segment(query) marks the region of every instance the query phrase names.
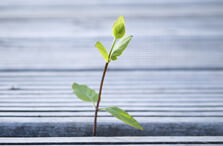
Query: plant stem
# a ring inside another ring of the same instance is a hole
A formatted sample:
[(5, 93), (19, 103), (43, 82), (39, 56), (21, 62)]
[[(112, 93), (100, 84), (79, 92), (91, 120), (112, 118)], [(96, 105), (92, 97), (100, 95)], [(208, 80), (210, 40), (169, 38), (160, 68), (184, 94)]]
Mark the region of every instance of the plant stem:
[[(95, 109), (94, 122), (93, 131), (92, 135), (93, 133), (93, 136), (96, 136), (97, 120), (97, 118), (99, 107), (99, 106), (101, 98), (102, 89), (105, 76), (109, 62), (110, 61), (106, 62), (104, 68), (101, 80), (99, 91), (97, 103)], [(108, 59), (109, 61), (110, 59), (110, 57), (114, 46), (116, 41), (116, 39), (114, 39), (112, 45), (112, 46), (109, 52)]]
[(114, 39), (112, 45), (112, 46), (109, 52), (108, 59), (109, 60), (110, 60), (111, 54), (114, 46), (117, 39)]
[(96, 136), (96, 132), (97, 122), (97, 115), (100, 102), (101, 98), (101, 95), (103, 84), (104, 79), (108, 65), (108, 62), (106, 62), (106, 65), (105, 63), (103, 74), (101, 80), (99, 91), (98, 98), (95, 110), (94, 122), (93, 131), (93, 136)]

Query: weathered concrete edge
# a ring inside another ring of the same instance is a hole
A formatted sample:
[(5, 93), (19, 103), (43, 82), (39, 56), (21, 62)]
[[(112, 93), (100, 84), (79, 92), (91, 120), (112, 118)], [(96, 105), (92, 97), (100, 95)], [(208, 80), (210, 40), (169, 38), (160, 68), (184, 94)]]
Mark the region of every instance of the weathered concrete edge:
[[(199, 121), (193, 120), (189, 121), (186, 117), (184, 122), (176, 119), (171, 121), (157, 118), (161, 121), (150, 121), (146, 117), (143, 121), (139, 120), (141, 125), (144, 129), (143, 131), (137, 130), (117, 120), (114, 120), (111, 118), (103, 118), (99, 119), (97, 133), (98, 136), (223, 136), (223, 122), (215, 120), (215, 121)], [(23, 137), (21, 136), (29, 137), (49, 137), (47, 136), (53, 137), (60, 136), (58, 137), (83, 136), (91, 136), (92, 130), (92, 120), (85, 118), (81, 119), (83, 120), (79, 119), (74, 119), (69, 121), (63, 120), (54, 121), (46, 120), (48, 121), (43, 121), (36, 119), (36, 121), (32, 120), (24, 121), (16, 121), (6, 122), (6, 120), (0, 122), (0, 137)]]

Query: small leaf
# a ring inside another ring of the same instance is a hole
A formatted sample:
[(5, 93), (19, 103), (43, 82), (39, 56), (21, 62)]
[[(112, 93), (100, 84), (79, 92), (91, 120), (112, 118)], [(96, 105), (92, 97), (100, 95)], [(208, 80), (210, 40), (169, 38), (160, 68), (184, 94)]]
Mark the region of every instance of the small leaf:
[(98, 41), (99, 42), (96, 42), (95, 46), (99, 51), (102, 56), (105, 60), (107, 63), (108, 61), (108, 55), (106, 50), (102, 44)]
[(129, 35), (131, 36), (126, 36), (118, 41), (117, 45), (115, 47), (112, 52), (111, 59), (113, 60), (117, 60), (117, 56), (120, 56), (124, 50), (125, 50), (128, 45), (130, 41), (133, 36)]
[(123, 16), (120, 16), (114, 23), (112, 27), (112, 34), (114, 38), (119, 39), (123, 37), (125, 33), (125, 28)]
[(115, 117), (121, 120), (125, 123), (137, 129), (143, 130), (143, 129), (134, 118), (129, 115), (128, 113), (121, 109), (117, 107), (113, 106), (109, 107), (103, 108), (105, 110), (109, 113), (113, 115)]
[(98, 94), (92, 89), (89, 88), (85, 85), (77, 84), (78, 83), (73, 83), (72, 88), (74, 92), (75, 95), (80, 99), (87, 102), (96, 102), (98, 98)]

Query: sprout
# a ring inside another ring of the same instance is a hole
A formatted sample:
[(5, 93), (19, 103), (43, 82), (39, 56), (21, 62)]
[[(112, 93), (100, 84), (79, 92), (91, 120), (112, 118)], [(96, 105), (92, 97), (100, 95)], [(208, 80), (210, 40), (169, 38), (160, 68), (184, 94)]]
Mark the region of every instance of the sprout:
[[(94, 122), (93, 129), (93, 136), (96, 136), (97, 120), (98, 109), (99, 110), (103, 110), (109, 113), (113, 116), (127, 124), (137, 129), (142, 130), (144, 130), (143, 129), (136, 120), (123, 110), (119, 108), (114, 106), (99, 108), (99, 105), (101, 100), (101, 96), (103, 85), (104, 80), (108, 65), (111, 61), (112, 60), (117, 60), (117, 57), (121, 55), (122, 53), (127, 47), (129, 43), (132, 38), (132, 35), (126, 36), (124, 36), (125, 32), (125, 28), (123, 16), (120, 16), (114, 23), (112, 29), (112, 34), (114, 38), (114, 39), (110, 50), (108, 54), (107, 51), (100, 41), (96, 42), (95, 46), (99, 51), (105, 61), (104, 71), (103, 72), (100, 85), (99, 91), (98, 95), (93, 89), (91, 89), (85, 85), (77, 84), (78, 83), (73, 83), (72, 88), (76, 96), (83, 101), (92, 103), (94, 108), (95, 108)], [(119, 40), (116, 45), (117, 38)]]

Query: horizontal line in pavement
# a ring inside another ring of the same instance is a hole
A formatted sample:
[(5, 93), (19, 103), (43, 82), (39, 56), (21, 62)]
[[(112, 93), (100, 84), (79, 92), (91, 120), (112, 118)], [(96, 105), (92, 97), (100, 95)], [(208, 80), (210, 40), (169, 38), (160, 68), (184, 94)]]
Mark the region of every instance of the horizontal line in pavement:
[[(64, 115), (66, 116), (60, 115), (51, 115), (53, 116), (47, 115), (27, 115), (29, 116), (21, 115), (7, 115), (1, 116), (0, 114), (0, 117), (21, 117), (25, 118), (40, 117), (40, 118), (43, 117), (62, 117), (60, 118), (69, 117), (92, 117), (92, 118), (95, 116), (91, 115)], [(199, 118), (206, 117), (220, 117), (218, 118), (222, 117), (221, 118), (223, 117), (222, 115), (181, 115), (183, 116), (177, 115), (151, 115), (145, 116), (147, 115), (139, 116), (134, 115), (133, 117), (159, 117), (157, 118), (162, 117), (173, 117), (171, 118), (178, 117), (186, 117), (184, 118), (191, 117), (201, 117)], [(113, 117), (109, 115), (104, 115), (102, 116), (97, 116), (100, 117)]]
[(178, 137), (174, 136), (161, 136), (151, 137), (146, 136), (140, 137), (132, 136), (134, 137), (59, 137), (53, 137), (29, 138), (0, 138), (1, 144), (8, 144), (13, 145), (17, 143), (18, 144), (23, 144), (27, 145), (38, 144), (38, 145), (43, 144), (48, 144), (52, 145), (57, 144), (64, 145), (75, 144), (75, 145), (79, 143), (79, 144), (83, 145), (90, 144), (109, 144), (107, 145), (116, 144), (122, 145), (125, 144), (175, 144), (206, 144), (222, 144), (223, 142), (221, 139), (223, 137), (217, 136), (213, 137), (213, 136), (196, 136), (191, 137), (187, 136), (182, 136)]
[[(178, 67), (174, 68), (171, 67), (167, 68), (117, 68), (107, 69), (110, 71), (223, 71), (223, 67)], [(53, 68), (29, 68), (11, 69), (0, 69), (0, 72), (74, 72), (76, 71), (81, 72), (85, 72), (89, 71), (94, 72), (102, 71), (103, 70), (103, 66), (102, 68), (85, 68), (87, 69), (81, 68), (76, 69), (72, 68), (65, 68), (61, 69)]]

